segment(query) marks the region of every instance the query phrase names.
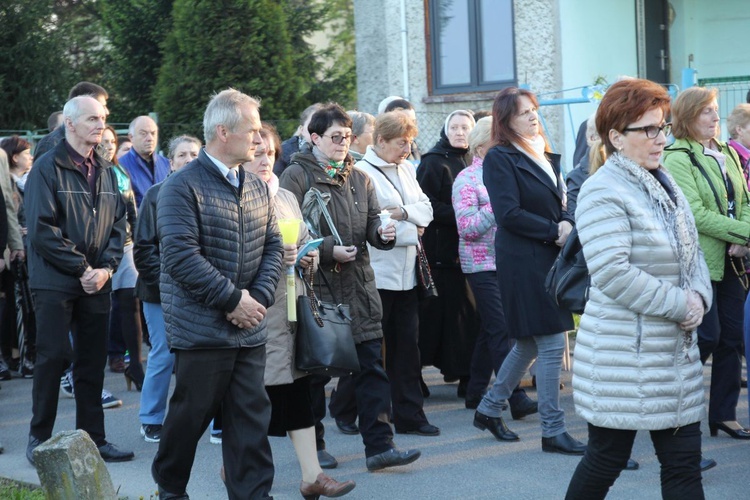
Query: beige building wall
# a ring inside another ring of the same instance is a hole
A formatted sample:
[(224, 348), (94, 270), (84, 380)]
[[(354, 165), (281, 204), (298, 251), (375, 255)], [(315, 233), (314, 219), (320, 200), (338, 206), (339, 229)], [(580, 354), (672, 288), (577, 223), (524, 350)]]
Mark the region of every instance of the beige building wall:
[[(410, 100), (417, 110), (420, 132), (418, 140), (421, 149), (425, 150), (432, 146), (437, 139), (444, 117), (454, 109), (490, 110), (495, 92), (429, 96), (428, 77), (428, 47), (426, 36), (426, 0), (354, 0), (357, 60), (358, 98), (359, 109), (375, 114), (379, 101), (390, 95), (398, 95)], [(514, 7), (517, 78), (519, 85), (526, 84), (533, 91), (538, 93), (559, 90), (562, 84), (560, 65), (560, 38), (558, 0), (514, 0)], [(560, 147), (563, 143), (561, 135), (562, 107), (554, 106), (542, 110), (552, 141)], [(406, 32), (402, 30), (402, 11), (406, 21)], [(406, 59), (403, 54), (404, 39), (406, 43)]]

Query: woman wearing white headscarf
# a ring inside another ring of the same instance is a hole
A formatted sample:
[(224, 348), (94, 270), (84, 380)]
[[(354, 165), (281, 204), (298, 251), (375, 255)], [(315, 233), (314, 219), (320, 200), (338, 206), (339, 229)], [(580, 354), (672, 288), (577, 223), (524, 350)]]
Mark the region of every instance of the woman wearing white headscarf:
[(449, 114), (437, 144), (423, 156), (417, 172), (417, 180), (432, 204), (434, 220), (426, 229), (422, 239), (439, 296), (422, 303), (420, 318), (420, 349), (423, 365), (433, 365), (439, 368), (447, 381), (459, 379), (458, 397), (465, 397), (473, 348), (479, 331), (474, 296), (461, 269), (459, 257), (459, 238), (452, 198), (453, 183), (458, 173), (469, 165), (468, 136), (475, 124), (472, 114), (465, 110), (457, 110)]

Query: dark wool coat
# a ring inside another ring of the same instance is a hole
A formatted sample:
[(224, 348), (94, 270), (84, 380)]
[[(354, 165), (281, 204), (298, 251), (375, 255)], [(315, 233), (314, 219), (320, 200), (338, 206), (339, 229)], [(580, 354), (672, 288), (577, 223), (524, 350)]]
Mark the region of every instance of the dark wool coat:
[(468, 376), (470, 363), (479, 328), (479, 323), (473, 294), (461, 269), (458, 250), (459, 241), (458, 230), (452, 200), (453, 179), (467, 166), (467, 149), (453, 148), (443, 130), (440, 139), (432, 149), (423, 155), (417, 171), (417, 179), (423, 191), (429, 197), (433, 210), (433, 220), (426, 229), (422, 239), (439, 295), (421, 304), (420, 313), (420, 333), (419, 342), (422, 364), (436, 366), (445, 374), (452, 376)]
[[(563, 206), (563, 182), (561, 177), (557, 187), (543, 169), (513, 146), (494, 146), (487, 154), (484, 160), (484, 183), (487, 189), (498, 226), (495, 243), (498, 280), (509, 334), (510, 338), (516, 338), (559, 333), (573, 328), (572, 315), (567, 311), (561, 310), (546, 291), (544, 285), (546, 277), (560, 250), (555, 241), (558, 237), (558, 223), (564, 220), (574, 222)], [(557, 176), (560, 178), (560, 155), (548, 153), (547, 156)]]
[(226, 314), (234, 310), (240, 300), (242, 289), (248, 290), (251, 296), (267, 308), (274, 303), (275, 291), (281, 273), (283, 249), (268, 186), (256, 176), (240, 171), (240, 188), (233, 187), (202, 149), (199, 157), (164, 181), (158, 194), (156, 220), (161, 252), (161, 273), (160, 290), (167, 337), (171, 349), (206, 349), (252, 347), (262, 345), (266, 339), (266, 319), (255, 328), (239, 329), (226, 319)]
[[(320, 256), (320, 270), (326, 274), (338, 301), (349, 305), (352, 316), (352, 327), (355, 343), (382, 338), (382, 304), (377, 290), (366, 242), (379, 249), (388, 250), (394, 248), (395, 240), (384, 244), (378, 233), (380, 209), (376, 194), (367, 174), (354, 168), (351, 157), (347, 156), (343, 170), (332, 180), (319, 165), (308, 146), (295, 154), (280, 178), (280, 186), (293, 193), (301, 207), (305, 194), (312, 185), (323, 193), (330, 193), (331, 199), (327, 206), (335, 226), (345, 246), (353, 245), (357, 247), (356, 261), (340, 264), (333, 260), (334, 238), (325, 221), (321, 222), (323, 242), (319, 248)], [(332, 300), (324, 285), (321, 292), (325, 300)]]

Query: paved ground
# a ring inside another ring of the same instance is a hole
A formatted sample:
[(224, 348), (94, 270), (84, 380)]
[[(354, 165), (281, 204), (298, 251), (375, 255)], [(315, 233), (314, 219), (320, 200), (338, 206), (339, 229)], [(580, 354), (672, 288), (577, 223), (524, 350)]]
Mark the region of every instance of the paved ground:
[[(338, 479), (355, 479), (358, 487), (345, 498), (360, 499), (561, 499), (579, 458), (541, 452), (539, 418), (537, 414), (508, 425), (522, 437), (519, 443), (500, 443), (471, 426), (473, 412), (463, 408), (463, 401), (456, 398), (456, 384), (444, 384), (438, 372), (431, 367), (424, 372), (432, 393), (426, 404), (428, 419), (443, 430), (438, 438), (396, 435), (397, 446), (404, 448), (416, 447), (422, 449), (422, 458), (410, 466), (374, 473), (367, 473), (360, 437), (340, 434), (330, 418), (326, 420), (329, 449), (339, 460), (341, 466), (331, 474)], [(155, 486), (150, 476), (150, 467), (157, 445), (144, 442), (139, 433), (138, 414), (139, 392), (126, 392), (123, 376), (107, 372), (105, 386), (124, 401), (122, 408), (105, 410), (108, 439), (122, 447), (134, 450), (137, 458), (131, 462), (107, 465), (120, 498), (149, 498), (155, 494)], [(36, 472), (27, 462), (24, 455), (31, 411), (31, 380), (14, 379), (3, 383), (0, 392), (0, 439), (6, 447), (0, 457), (0, 476), (38, 484)], [(732, 499), (749, 498), (750, 470), (750, 442), (733, 440), (722, 434), (716, 438), (710, 438), (704, 422), (703, 454), (717, 460), (720, 466), (704, 474), (704, 488), (708, 499)], [(633, 457), (641, 463), (641, 471), (624, 472), (613, 488), (608, 499), (647, 500), (661, 498), (659, 487), (659, 467), (647, 433), (640, 433), (636, 440)], [(218, 474), (221, 457), (220, 446), (209, 444), (207, 435), (201, 440), (188, 492), (193, 499), (214, 499), (227, 498)], [(289, 439), (271, 438), (276, 469), (273, 496), (278, 499), (300, 498), (298, 492), (300, 473)], [(564, 372), (565, 389), (562, 395), (569, 431), (580, 439), (586, 439), (586, 425), (573, 411), (569, 372)], [(74, 428), (75, 409), (73, 400), (61, 398), (55, 431)], [(742, 391), (738, 413), (741, 423), (747, 424), (748, 410), (746, 389)], [(529, 389), (529, 395), (536, 397), (533, 389)]]

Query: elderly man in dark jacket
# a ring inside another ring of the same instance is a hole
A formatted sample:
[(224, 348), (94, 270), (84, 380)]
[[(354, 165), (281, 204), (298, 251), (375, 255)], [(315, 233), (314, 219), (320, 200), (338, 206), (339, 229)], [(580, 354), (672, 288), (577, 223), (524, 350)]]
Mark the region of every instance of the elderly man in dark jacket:
[(256, 147), (261, 144), (259, 102), (246, 95), (229, 88), (214, 96), (209, 103), (204, 116), (206, 146), (197, 159), (169, 177), (160, 188), (157, 204), (157, 227), (161, 250), (161, 297), (168, 342), (175, 353), (176, 383), (162, 431), (159, 448), (152, 467), (152, 474), (159, 487), (160, 498), (184, 498), (198, 441), (219, 407), (223, 410), (223, 454), (228, 495), (230, 499), (267, 498), (273, 482), (273, 464), (267, 434), (271, 408), (264, 386), (266, 326), (266, 308), (272, 305), (281, 271), (283, 249), (267, 184), (254, 175), (246, 175), (240, 164), (253, 158)]
[[(69, 359), (74, 359), (73, 370), (76, 405), (76, 427), (87, 431), (105, 461), (120, 461), (133, 459), (133, 452), (120, 450), (106, 441), (101, 396), (103, 384), (110, 303), (111, 277), (122, 257), (126, 226), (125, 209), (111, 164), (94, 152), (94, 148), (101, 140), (106, 115), (104, 107), (93, 97), (81, 96), (70, 99), (64, 108), (65, 139), (37, 160), (27, 180), (24, 201), (28, 226), (28, 252), (29, 284), (34, 296), (37, 327), (37, 357), (32, 395), (33, 410), (27, 454), (28, 461), (34, 464), (33, 449), (51, 437), (56, 417), (60, 379)], [(72, 353), (68, 332), (72, 332)]]

